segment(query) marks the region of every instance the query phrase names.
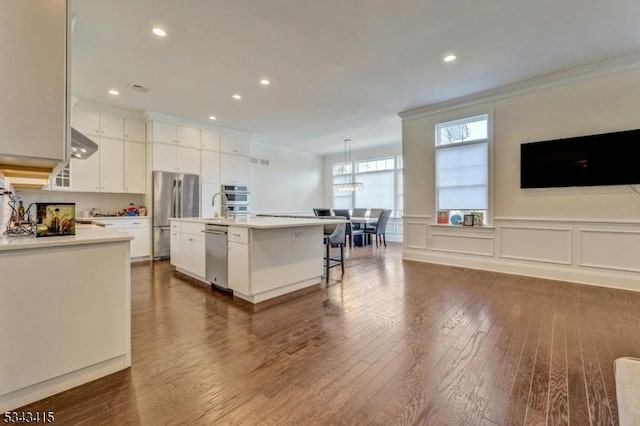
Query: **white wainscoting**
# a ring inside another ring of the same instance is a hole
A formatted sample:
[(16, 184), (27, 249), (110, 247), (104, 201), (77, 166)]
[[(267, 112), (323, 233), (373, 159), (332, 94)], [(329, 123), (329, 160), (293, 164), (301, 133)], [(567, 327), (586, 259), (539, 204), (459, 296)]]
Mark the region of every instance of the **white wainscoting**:
[(457, 227), (436, 224), (426, 215), (404, 216), (405, 237), (403, 259), (467, 267), (530, 276), (640, 291), (640, 221), (537, 218), (494, 218), (494, 227)]

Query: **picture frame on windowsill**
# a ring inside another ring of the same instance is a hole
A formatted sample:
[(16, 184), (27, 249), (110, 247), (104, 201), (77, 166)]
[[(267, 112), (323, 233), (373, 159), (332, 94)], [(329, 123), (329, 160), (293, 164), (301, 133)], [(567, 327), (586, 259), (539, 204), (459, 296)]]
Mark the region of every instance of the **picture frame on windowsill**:
[(474, 226), (474, 222), (475, 216), (474, 214), (466, 214), (464, 215), (463, 224), (465, 226)]

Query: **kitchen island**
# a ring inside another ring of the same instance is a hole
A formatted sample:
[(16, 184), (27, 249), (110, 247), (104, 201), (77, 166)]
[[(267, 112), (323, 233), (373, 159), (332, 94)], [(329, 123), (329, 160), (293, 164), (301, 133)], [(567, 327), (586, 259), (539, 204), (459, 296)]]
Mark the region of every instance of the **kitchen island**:
[(89, 225), (76, 225), (76, 235), (39, 238), (31, 237), (0, 237), (0, 341), (4, 343), (0, 360), (0, 412), (7, 411), (131, 366), (130, 321), (130, 235)]
[(323, 244), (324, 226), (345, 221), (339, 219), (266, 217), (248, 217), (233, 220), (204, 218), (184, 218), (171, 220), (171, 262), (178, 271), (206, 283), (210, 283), (207, 277), (207, 256), (205, 225), (210, 224), (227, 227), (227, 251), (228, 289), (233, 291), (234, 296), (255, 304), (286, 294), (317, 285), (321, 282), (323, 267)]

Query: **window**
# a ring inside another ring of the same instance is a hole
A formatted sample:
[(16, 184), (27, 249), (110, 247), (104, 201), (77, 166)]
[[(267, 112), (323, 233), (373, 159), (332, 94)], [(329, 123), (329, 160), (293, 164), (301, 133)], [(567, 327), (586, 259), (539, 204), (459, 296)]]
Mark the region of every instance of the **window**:
[(488, 115), (482, 115), (465, 119), (442, 123), (436, 125), (435, 157), (436, 163), (436, 202), (437, 210), (484, 211), (485, 215), (488, 208)]
[(337, 163), (333, 165), (333, 184), (346, 183), (354, 169), (353, 181), (362, 182), (364, 187), (362, 191), (344, 192), (333, 190), (333, 208), (382, 208), (394, 210), (394, 216), (402, 214), (403, 203), (402, 194), (402, 162), (401, 155), (383, 158), (361, 160), (350, 163)]

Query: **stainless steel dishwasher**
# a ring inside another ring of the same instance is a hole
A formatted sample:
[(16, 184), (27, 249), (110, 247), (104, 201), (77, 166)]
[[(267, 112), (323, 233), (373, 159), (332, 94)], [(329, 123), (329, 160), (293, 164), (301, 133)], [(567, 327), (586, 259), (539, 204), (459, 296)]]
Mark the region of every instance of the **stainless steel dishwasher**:
[(206, 279), (213, 285), (224, 289), (228, 289), (228, 254), (227, 235), (228, 227), (212, 224), (205, 224), (206, 258)]

